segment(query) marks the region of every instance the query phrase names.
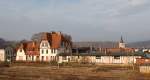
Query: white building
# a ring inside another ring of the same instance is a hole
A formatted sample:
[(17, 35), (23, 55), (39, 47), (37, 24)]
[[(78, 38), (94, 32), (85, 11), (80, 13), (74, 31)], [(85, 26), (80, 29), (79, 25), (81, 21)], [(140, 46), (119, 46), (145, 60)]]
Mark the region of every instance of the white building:
[(125, 48), (126, 47), (122, 37), (121, 35), (121, 39), (119, 43), (119, 48)]
[(87, 55), (83, 54), (80, 55), (76, 54), (72, 54), (72, 56), (67, 54), (68, 55), (62, 54), (60, 54), (59, 57), (59, 62), (84, 62), (88, 63), (103, 64), (131, 64), (136, 63), (136, 59), (139, 58), (143, 57), (142, 56), (138, 54), (133, 54), (135, 53), (131, 54), (124, 54), (126, 53), (120, 54), (121, 53), (117, 54), (119, 53), (115, 54), (108, 55), (104, 54), (85, 54)]
[(26, 61), (26, 54), (24, 46), (25, 48), (25, 44), (22, 43), (20, 47), (17, 49), (16, 56), (16, 61)]
[(56, 61), (58, 60), (58, 56), (56, 56), (60, 53), (71, 53), (71, 49), (72, 45), (71, 36), (62, 34), (61, 32), (55, 32), (47, 33), (49, 32), (46, 32), (42, 33), (42, 34), (40, 42), (33, 41), (29, 41), (22, 43), (21, 44), (17, 50), (16, 59), (16, 61), (44, 61), (48, 62), (52, 61)]
[(48, 40), (42, 40), (40, 46), (40, 60), (43, 61), (56, 61), (56, 56), (58, 52), (57, 53), (57, 49), (52, 49)]
[(0, 49), (0, 62), (3, 61), (1, 62), (5, 61), (5, 50), (4, 49)]
[(7, 46), (5, 49), (5, 57), (6, 61), (11, 61), (11, 62), (16, 60), (16, 58), (15, 60), (16, 56), (14, 48), (10, 46)]

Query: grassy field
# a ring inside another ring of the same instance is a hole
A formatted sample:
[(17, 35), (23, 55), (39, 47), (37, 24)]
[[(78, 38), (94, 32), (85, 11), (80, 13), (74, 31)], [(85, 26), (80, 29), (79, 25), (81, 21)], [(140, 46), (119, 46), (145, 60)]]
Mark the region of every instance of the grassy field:
[(5, 64), (5, 66), (1, 66), (0, 71), (0, 80), (150, 80), (150, 75), (148, 74), (141, 74), (136, 70), (134, 70), (133, 72), (132, 67), (128, 66), (123, 66), (109, 65), (101, 65), (97, 66), (93, 65), (79, 64), (80, 65), (76, 64), (71, 65), (69, 64), (65, 64), (61, 65), (59, 69), (58, 68), (57, 66), (53, 66), (48, 63), (14, 63), (9, 66)]

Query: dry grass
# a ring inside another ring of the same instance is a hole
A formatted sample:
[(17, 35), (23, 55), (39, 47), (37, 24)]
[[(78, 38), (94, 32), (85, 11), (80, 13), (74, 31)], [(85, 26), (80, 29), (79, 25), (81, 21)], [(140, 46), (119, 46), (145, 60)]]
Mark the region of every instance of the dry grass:
[(57, 67), (58, 66), (50, 66), (50, 65), (46, 63), (40, 64), (42, 63), (32, 63), (28, 64), (22, 63), (18, 63), (16, 64), (12, 64), (11, 67), (4, 67), (0, 68), (0, 80), (150, 80), (150, 76), (145, 74), (141, 74), (136, 71), (133, 71), (132, 68), (128, 67), (118, 66), (98, 66), (84, 65), (86, 66), (81, 65), (81, 67), (76, 65), (75, 67), (75, 64), (70, 66), (68, 64), (67, 67), (63, 66), (60, 66), (59, 70)]

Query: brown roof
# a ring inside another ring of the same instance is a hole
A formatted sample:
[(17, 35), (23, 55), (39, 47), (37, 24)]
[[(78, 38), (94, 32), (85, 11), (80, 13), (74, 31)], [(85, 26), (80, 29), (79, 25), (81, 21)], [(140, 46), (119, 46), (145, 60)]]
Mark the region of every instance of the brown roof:
[(54, 32), (48, 33), (50, 32), (44, 32), (42, 36), (42, 40), (46, 40), (50, 43), (51, 47), (51, 48), (55, 48), (56, 49), (61, 47), (61, 43), (63, 42), (67, 43), (65, 44), (67, 47), (67, 44), (72, 45), (71, 38), (71, 36), (64, 34), (63, 34), (60, 32)]
[(27, 43), (26, 52), (27, 55), (39, 55), (39, 43), (38, 43), (34, 41), (31, 41)]
[(19, 49), (23, 49), (27, 55), (39, 55), (39, 43), (38, 43), (34, 41), (30, 41), (22, 43), (21, 43), (19, 47), (17, 47), (17, 51)]
[[(66, 48), (67, 47), (70, 45), (72, 45), (71, 36), (65, 35), (60, 32), (50, 32), (52, 33), (47, 32), (43, 32), (41, 37), (43, 37), (40, 39), (45, 40), (47, 40), (50, 44), (51, 48), (52, 48), (56, 49), (61, 47), (62, 42), (64, 42)], [(24, 49), (25, 53), (30, 54), (39, 54), (39, 52), (40, 42), (30, 41), (25, 42), (21, 43), (17, 49), (17, 50), (21, 48), (22, 49)]]

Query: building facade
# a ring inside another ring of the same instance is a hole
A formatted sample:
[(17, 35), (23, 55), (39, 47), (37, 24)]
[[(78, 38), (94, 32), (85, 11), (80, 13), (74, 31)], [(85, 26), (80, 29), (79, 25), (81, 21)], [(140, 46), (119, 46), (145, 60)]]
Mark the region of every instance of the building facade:
[(14, 48), (10, 46), (9, 46), (5, 48), (5, 60), (9, 62), (15, 61), (16, 55), (15, 48)]
[(0, 49), (0, 62), (6, 61), (5, 60), (5, 50), (4, 49)]
[(17, 49), (16, 54), (16, 61), (26, 61), (26, 45), (28, 44), (24, 43), (21, 43)]
[(126, 48), (122, 35), (121, 38), (119, 42), (119, 48)]
[(102, 64), (135, 64), (137, 61), (137, 57), (139, 60), (142, 56), (138, 54), (135, 54), (129, 55), (125, 53), (121, 53), (111, 54), (112, 55), (108, 54), (101, 53), (97, 54), (85, 54), (87, 55), (83, 54), (78, 55), (80, 54), (73, 54), (72, 56), (68, 54), (66, 55), (63, 54), (59, 55), (59, 62), (81, 62), (87, 63)]
[(72, 45), (71, 36), (64, 34), (63, 34), (60, 32), (43, 32), (41, 37), (42, 37), (40, 42), (33, 41), (29, 41), (24, 43), (21, 43), (21, 44), (17, 50), (16, 61), (43, 61), (47, 62), (52, 61), (56, 61), (58, 60), (58, 56), (56, 56), (60, 53), (71, 53)]

